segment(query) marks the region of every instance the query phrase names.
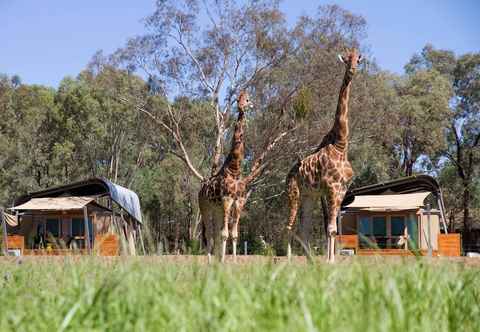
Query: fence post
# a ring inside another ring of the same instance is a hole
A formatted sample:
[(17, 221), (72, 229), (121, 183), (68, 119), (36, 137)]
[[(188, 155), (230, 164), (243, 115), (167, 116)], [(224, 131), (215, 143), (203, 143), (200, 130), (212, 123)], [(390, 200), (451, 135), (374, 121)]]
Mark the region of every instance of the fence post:
[(247, 255), (248, 254), (247, 247), (247, 241), (244, 241), (244, 255)]

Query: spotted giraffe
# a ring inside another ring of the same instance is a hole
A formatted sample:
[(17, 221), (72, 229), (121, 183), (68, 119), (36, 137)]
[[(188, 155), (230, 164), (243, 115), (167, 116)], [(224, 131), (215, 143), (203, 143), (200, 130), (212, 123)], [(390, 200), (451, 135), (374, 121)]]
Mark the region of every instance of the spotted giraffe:
[[(231, 231), (234, 261), (236, 258), (236, 248), (238, 236), (238, 227), (241, 213), (246, 201), (246, 181), (242, 178), (241, 171), (241, 164), (244, 158), (244, 149), (245, 113), (252, 105), (246, 92), (241, 92), (237, 100), (238, 110), (238, 115), (232, 139), (231, 149), (221, 169), (211, 177), (203, 182), (199, 194), (199, 205), (207, 241), (207, 249), (209, 257), (215, 251), (216, 256), (223, 262), (225, 258), (227, 240), (229, 236), (229, 222), (233, 219)], [(223, 244), (220, 249), (220, 242)]]
[(298, 210), (301, 203), (303, 220), (301, 236), (304, 241), (309, 244), (312, 228), (312, 222), (311, 217), (315, 203), (320, 199), (326, 208), (328, 216), (328, 222), (326, 226), (327, 236), (327, 262), (334, 263), (334, 252), (335, 237), (337, 233), (337, 215), (353, 174), (352, 168), (348, 160), (348, 137), (349, 133), (348, 122), (348, 106), (351, 83), (361, 57), (356, 49), (351, 49), (345, 56), (339, 55), (339, 59), (345, 64), (346, 69), (342, 85), (340, 90), (337, 108), (333, 127), (327, 134), (313, 154), (296, 163), (287, 176), (287, 188), (290, 212), (287, 229), (290, 233), (295, 223)]

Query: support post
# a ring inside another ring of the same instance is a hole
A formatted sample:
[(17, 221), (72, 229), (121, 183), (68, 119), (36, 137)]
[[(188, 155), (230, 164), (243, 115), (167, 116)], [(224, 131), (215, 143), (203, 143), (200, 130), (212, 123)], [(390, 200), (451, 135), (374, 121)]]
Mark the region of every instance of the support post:
[(291, 259), (292, 253), (290, 240), (287, 245), (287, 256), (288, 262), (291, 262)]
[(443, 200), (443, 195), (441, 189), (438, 194), (438, 198), (437, 200), (439, 208), (441, 213), (442, 223), (444, 228), (445, 234), (448, 234), (448, 229), (446, 224), (445, 209), (444, 203)]
[(244, 255), (248, 255), (247, 246), (247, 241), (244, 241)]
[(84, 233), (85, 239), (85, 245), (87, 250), (89, 254), (91, 253), (91, 249), (90, 234), (88, 218), (88, 213), (87, 206), (84, 206), (83, 210), (84, 212), (84, 219), (85, 229)]
[(3, 236), (3, 240), (4, 244), (3, 247), (3, 251), (5, 256), (8, 256), (8, 236), (7, 231), (6, 222), (3, 209), (0, 209), (0, 215), (2, 226)]
[(338, 215), (338, 229), (340, 237), (342, 234), (343, 236), (342, 225), (342, 220), (343, 214), (342, 216), (342, 212), (341, 209)]
[(428, 257), (432, 257), (432, 250), (431, 231), (431, 208), (430, 204), (427, 204), (426, 206), (427, 218), (427, 226), (428, 240), (427, 245), (428, 243)]
[[(340, 239), (343, 233), (342, 230), (342, 212), (340, 208), (338, 215), (337, 216), (337, 220), (338, 234), (340, 235)], [(336, 241), (337, 242), (335, 246), (336, 250), (336, 254), (339, 254), (341, 247), (340, 243), (337, 238)]]
[(134, 256), (136, 256), (136, 250), (133, 232), (134, 231), (133, 226), (129, 224), (126, 220), (122, 218), (123, 222), (124, 222), (127, 235), (128, 249), (129, 255)]
[(137, 224), (137, 223), (135, 220), (136, 225), (138, 232), (143, 253), (144, 256), (146, 256), (146, 251), (143, 239), (142, 230), (142, 225)]
[(114, 229), (118, 232), (119, 231), (117, 226), (115, 222), (115, 216), (113, 204), (111, 197), (109, 199), (109, 207), (111, 210), (111, 224)]

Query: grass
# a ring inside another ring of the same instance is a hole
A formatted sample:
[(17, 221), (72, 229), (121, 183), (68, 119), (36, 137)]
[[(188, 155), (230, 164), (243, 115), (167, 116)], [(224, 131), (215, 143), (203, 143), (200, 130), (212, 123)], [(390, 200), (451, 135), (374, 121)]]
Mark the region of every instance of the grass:
[(257, 263), (236, 265), (230, 264), (208, 266), (193, 262), (176, 263), (154, 258), (105, 261), (94, 257), (83, 257), (78, 261), (71, 258), (27, 260), (20, 264), (4, 261), (0, 261), (0, 331), (208, 331), (437, 331), (480, 331), (480, 268), (446, 261), (433, 263), (412, 259), (390, 262), (371, 260), (347, 260), (334, 266), (320, 265)]

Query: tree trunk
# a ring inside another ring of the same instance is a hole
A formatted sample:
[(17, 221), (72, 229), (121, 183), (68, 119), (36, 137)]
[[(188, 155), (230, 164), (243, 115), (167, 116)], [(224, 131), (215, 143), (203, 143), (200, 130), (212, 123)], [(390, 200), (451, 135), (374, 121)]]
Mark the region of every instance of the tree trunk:
[(463, 221), (465, 242), (468, 243), (470, 238), (471, 229), (470, 218), (470, 209), (469, 209), (471, 197), (469, 181), (468, 180), (463, 182), (464, 191), (463, 192)]
[(413, 166), (415, 162), (415, 161), (410, 158), (406, 159), (404, 168), (405, 176), (412, 176), (413, 174)]
[(451, 210), (449, 217), (449, 232), (454, 233), (455, 231), (455, 211), (453, 210)]

